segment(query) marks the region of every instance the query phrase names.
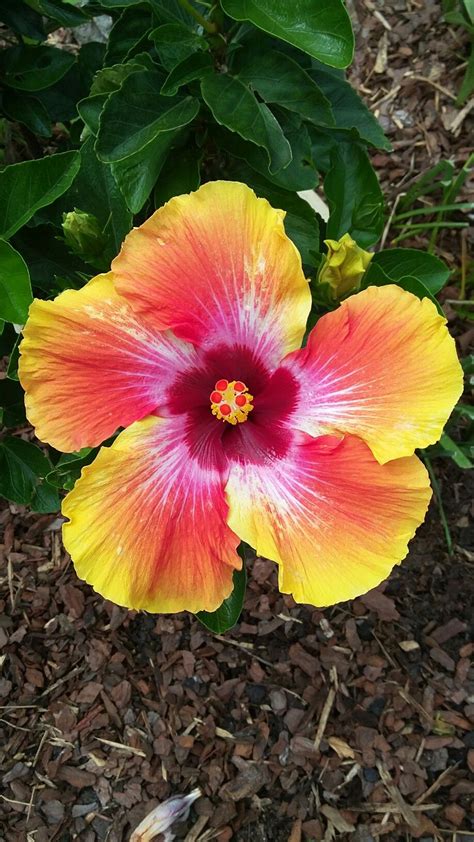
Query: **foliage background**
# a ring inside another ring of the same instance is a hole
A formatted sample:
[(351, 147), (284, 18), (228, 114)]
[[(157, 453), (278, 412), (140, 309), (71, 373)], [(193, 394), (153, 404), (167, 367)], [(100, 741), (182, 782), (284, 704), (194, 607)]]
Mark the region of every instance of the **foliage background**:
[[(264, 0), (221, 0), (220, 4), (182, 0), (0, 0), (2, 30), (0, 106), (3, 153), (0, 176), (0, 349), (6, 360), (6, 377), (0, 381), (0, 402), (4, 427), (0, 444), (0, 493), (11, 502), (30, 505), (37, 512), (57, 511), (62, 492), (72, 487), (83, 466), (94, 459), (96, 449), (67, 455), (35, 445), (30, 436), (18, 435), (26, 423), (22, 392), (17, 376), (18, 341), (33, 296), (52, 298), (67, 287), (78, 288), (99, 271), (107, 270), (128, 231), (174, 195), (196, 189), (200, 183), (217, 178), (241, 180), (286, 213), (285, 228), (299, 249), (315, 298), (310, 323), (338, 304), (317, 281), (327, 238), (336, 239), (349, 232), (361, 247), (378, 249), (386, 221), (384, 199), (370, 157), (376, 149), (388, 153), (391, 147), (379, 123), (347, 80), (345, 70), (353, 58), (353, 31), (343, 0), (294, 0), (290, 4)], [(420, 296), (435, 297), (451, 274), (434, 253), (398, 248), (377, 250), (361, 286), (394, 282)], [(471, 159), (459, 174), (448, 160), (420, 178), (402, 199), (397, 213), (403, 236), (426, 225), (424, 201), (440, 182), (445, 186), (432, 234), (443, 224), (465, 226), (467, 222), (445, 222), (445, 211), (472, 209), (473, 204), (455, 202), (471, 164)], [(473, 466), (472, 408), (461, 405), (456, 416), (463, 424), (460, 442), (445, 434), (435, 453), (448, 454), (462, 467)], [(327, 223), (297, 194), (316, 188), (322, 191), (330, 209)], [(446, 3), (446, 15), (470, 26), (469, 3)], [(472, 356), (463, 361), (469, 376), (473, 370)]]

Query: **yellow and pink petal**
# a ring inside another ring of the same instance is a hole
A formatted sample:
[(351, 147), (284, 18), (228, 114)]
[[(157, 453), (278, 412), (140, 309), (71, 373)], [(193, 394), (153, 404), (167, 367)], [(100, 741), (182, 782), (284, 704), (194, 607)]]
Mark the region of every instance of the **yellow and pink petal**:
[(35, 300), (31, 306), (20, 349), (19, 377), (26, 394), (26, 410), (39, 438), (62, 451), (74, 451), (86, 446), (98, 445), (117, 430), (150, 413), (164, 402), (170, 384), (180, 371), (194, 360), (195, 352), (191, 346), (166, 333), (160, 334), (150, 327), (145, 316), (137, 317), (127, 302), (117, 294), (110, 273), (95, 278), (80, 290), (66, 290), (53, 301)]
[(241, 183), (218, 181), (205, 184), (197, 192), (173, 198), (141, 226), (130, 233), (112, 266), (117, 290), (127, 299), (138, 314), (145, 314), (159, 330), (170, 328), (180, 337), (200, 346), (226, 345), (251, 347), (257, 355), (264, 356), (268, 366), (276, 365), (283, 355), (301, 344), (311, 304), (310, 290), (302, 270), (301, 259), (294, 245), (285, 234), (282, 211), (273, 209), (265, 199), (257, 198), (251, 189)]
[(372, 287), (344, 301), (338, 309), (322, 317), (311, 333), (306, 347), (289, 355), (283, 363), (299, 383), (300, 395), (294, 419), (295, 426), (313, 436), (337, 433), (351, 433), (367, 442), (378, 461), (382, 463), (410, 454), (437, 441), (448, 418), (462, 392), (463, 378), (454, 343), (443, 318), (428, 298), (422, 300), (394, 285)]
[(380, 465), (364, 442), (350, 435), (342, 439), (330, 436), (313, 439), (302, 434), (300, 442), (295, 444), (285, 458), (266, 465), (237, 464), (232, 467), (226, 491), (230, 509), (228, 522), (231, 528), (259, 554), (277, 562), (279, 566), (279, 585), (282, 592), (292, 594), (297, 602), (326, 606), (358, 596), (379, 584), (406, 555), (408, 542), (424, 518), (431, 495), (427, 471), (415, 455)]
[(151, 416), (135, 423), (119, 435), (111, 447), (101, 449), (95, 461), (83, 470), (82, 476), (63, 503), (62, 512), (70, 520), (63, 527), (64, 543), (73, 560), (78, 576), (88, 582), (104, 597), (126, 607), (156, 612), (215, 610), (231, 592), (233, 570), (241, 568), (241, 561), (236, 551), (239, 540), (226, 523), (228, 510), (224, 494), (224, 481), (221, 472), (213, 465), (191, 458), (186, 442), (186, 419), (174, 417), (165, 419)]

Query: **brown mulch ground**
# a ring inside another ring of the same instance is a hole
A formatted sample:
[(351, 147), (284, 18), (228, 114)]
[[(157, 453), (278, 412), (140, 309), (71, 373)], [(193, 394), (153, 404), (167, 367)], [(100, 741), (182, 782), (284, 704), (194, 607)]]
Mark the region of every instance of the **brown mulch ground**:
[[(312, 840), (455, 840), (473, 839), (474, 693), (472, 626), (474, 538), (473, 477), (442, 461), (435, 464), (456, 551), (450, 559), (435, 503), (412, 546), (410, 557), (383, 587), (355, 601), (322, 611), (302, 606), (277, 593), (274, 565), (259, 558), (251, 567), (246, 605), (241, 624), (224, 638), (213, 636), (190, 616), (153, 617), (113, 607), (78, 581), (60, 543), (60, 519), (5, 505), (0, 514), (4, 534), (0, 564), (0, 842), (126, 841), (139, 821), (163, 798), (200, 786), (204, 794), (177, 835), (188, 842), (308, 842)], [(449, 128), (453, 101), (428, 82), (415, 83), (406, 72), (432, 79), (450, 91), (456, 91), (464, 37), (440, 23), (438, 3), (404, 0), (355, 2), (360, 44), (352, 77), (377, 110), (394, 145), (395, 153), (374, 158), (390, 202), (411, 176), (449, 155), (462, 165), (467, 157), (469, 114), (456, 137)], [(442, 251), (459, 264), (459, 238), (443, 236)], [(468, 326), (455, 320), (453, 332), (466, 338)]]

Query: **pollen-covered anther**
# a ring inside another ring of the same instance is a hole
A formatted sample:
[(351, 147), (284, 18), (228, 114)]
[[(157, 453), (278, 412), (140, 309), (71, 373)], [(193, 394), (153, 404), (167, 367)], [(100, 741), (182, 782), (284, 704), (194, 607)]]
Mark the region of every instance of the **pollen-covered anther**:
[(229, 381), (225, 379), (219, 379), (215, 385), (215, 389), (210, 393), (211, 410), (218, 420), (226, 421), (234, 425), (246, 421), (249, 413), (253, 410), (253, 396), (248, 393), (247, 387), (243, 381), (237, 380)]

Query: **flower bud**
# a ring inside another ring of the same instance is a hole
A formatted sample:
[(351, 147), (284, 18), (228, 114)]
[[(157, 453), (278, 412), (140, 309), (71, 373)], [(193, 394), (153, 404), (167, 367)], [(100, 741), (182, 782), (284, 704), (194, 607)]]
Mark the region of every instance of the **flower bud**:
[(105, 246), (105, 239), (98, 219), (93, 215), (77, 209), (73, 211), (63, 214), (63, 218), (62, 227), (66, 244), (73, 253), (80, 257), (86, 262), (93, 264), (100, 262)]
[(328, 251), (319, 273), (318, 279), (319, 283), (327, 283), (331, 288), (334, 297), (339, 298), (357, 288), (374, 254), (360, 248), (347, 232), (340, 240), (325, 240)]

